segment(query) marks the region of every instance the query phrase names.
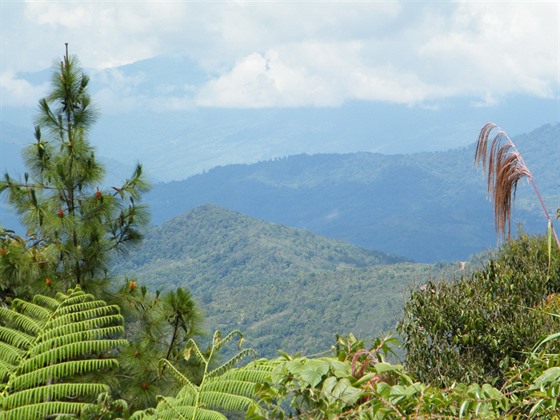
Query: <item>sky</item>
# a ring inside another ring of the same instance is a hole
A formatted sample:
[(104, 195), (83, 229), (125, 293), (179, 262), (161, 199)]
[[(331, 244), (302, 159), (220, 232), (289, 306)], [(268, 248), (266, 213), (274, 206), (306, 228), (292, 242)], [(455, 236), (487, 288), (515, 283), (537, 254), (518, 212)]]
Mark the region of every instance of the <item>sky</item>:
[(63, 56), (65, 41), (87, 69), (104, 70), (161, 55), (173, 54), (187, 57), (207, 74), (205, 81), (189, 90), (189, 105), (199, 107), (253, 108), (294, 107), (337, 107), (353, 101), (368, 101), (417, 107), (438, 107), (448, 99), (468, 98), (473, 107), (495, 106), (515, 94), (547, 99), (558, 99), (560, 88), (560, 1), (175, 1), (18, 1), (0, 0), (0, 91), (2, 106), (33, 106), (46, 89), (45, 84), (35, 84), (25, 78), (25, 73), (50, 68), (54, 60)]

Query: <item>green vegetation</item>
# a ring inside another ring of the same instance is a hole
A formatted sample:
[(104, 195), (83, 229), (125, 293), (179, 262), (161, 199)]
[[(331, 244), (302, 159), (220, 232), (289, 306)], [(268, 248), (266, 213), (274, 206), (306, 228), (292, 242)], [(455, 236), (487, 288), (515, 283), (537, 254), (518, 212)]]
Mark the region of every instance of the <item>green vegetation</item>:
[[(122, 270), (142, 271), (159, 290), (152, 293), (132, 279), (120, 286), (106, 287), (107, 269), (112, 250), (140, 240), (143, 211), (136, 205), (144, 186), (139, 169), (126, 185), (106, 195), (96, 185), (102, 172), (84, 135), (94, 116), (88, 112), (87, 79), (67, 53), (53, 79), (53, 93), (41, 102), (42, 116), (39, 120), (54, 137), (44, 142), (39, 128), (27, 162), (31, 172), (20, 184), (7, 175), (2, 188), (28, 228), (27, 239), (3, 229), (0, 257), (0, 418), (217, 419), (245, 416), (252, 419), (429, 418), (559, 418), (560, 383), (560, 322), (560, 256), (549, 240), (523, 235), (506, 243), (480, 270), (464, 271), (461, 279), (419, 282), (430, 275), (451, 276), (460, 267), (419, 265), (292, 229), (260, 222), (216, 207), (205, 206), (152, 231), (145, 248), (117, 262)], [(404, 365), (393, 363), (395, 338), (375, 339), (371, 343), (337, 335), (332, 347), (315, 357), (288, 354), (272, 359), (255, 359), (256, 350), (240, 348), (244, 336), (236, 329), (224, 337), (216, 331), (205, 351), (192, 337), (200, 332), (201, 315), (188, 289), (168, 290), (164, 281), (186, 282), (205, 304), (212, 322), (222, 325), (242, 325), (262, 339), (256, 341), (266, 354), (276, 342), (266, 334), (298, 341), (283, 340), (282, 346), (316, 353), (327, 347), (328, 335), (354, 327), (362, 334), (391, 327), (401, 305), (396, 293), (413, 284), (399, 328), (407, 351)], [(511, 201), (506, 197), (495, 214), (500, 226), (510, 219)], [(238, 350), (230, 356), (223, 349), (238, 337)], [(496, 184), (510, 195), (512, 185)], [(496, 167), (512, 163), (507, 158)], [(95, 289), (100, 297), (84, 289)]]
[(203, 367), (203, 374), (198, 384), (194, 384), (181, 372), (166, 360), (162, 360), (162, 365), (173, 372), (184, 386), (175, 397), (160, 397), (158, 407), (135, 413), (134, 418), (169, 418), (214, 419), (225, 420), (228, 418), (221, 412), (230, 413), (244, 413), (248, 411), (259, 412), (260, 408), (255, 398), (256, 385), (264, 382), (272, 370), (272, 363), (252, 363), (240, 369), (234, 368), (235, 364), (244, 358), (255, 354), (254, 350), (250, 349), (241, 350), (226, 362), (214, 368), (211, 367), (220, 349), (235, 338), (239, 338), (238, 347), (242, 344), (243, 336), (239, 331), (233, 331), (223, 338), (220, 332), (216, 331), (212, 339), (211, 346), (205, 354), (193, 340), (189, 341), (185, 351), (185, 358), (189, 359), (193, 354), (201, 363)]
[(100, 393), (109, 391), (109, 387), (102, 378), (111, 378), (117, 365), (114, 349), (125, 345), (123, 321), (117, 305), (108, 305), (77, 288), (65, 294), (58, 293), (54, 298), (36, 294), (33, 301), (29, 302), (16, 298), (10, 308), (0, 307), (0, 374), (1, 384), (0, 405), (2, 418), (27, 419), (52, 416), (58, 414), (79, 414), (82, 408)]
[[(176, 383), (160, 375), (157, 362), (162, 356), (187, 366), (181, 357), (182, 349), (187, 340), (200, 332), (200, 313), (187, 290), (171, 290), (162, 295), (150, 293), (134, 281), (127, 281), (120, 289), (108, 275), (108, 265), (117, 252), (123, 253), (141, 241), (148, 216), (141, 199), (148, 186), (138, 164), (131, 177), (121, 185), (109, 188), (102, 188), (104, 170), (95, 157), (94, 149), (88, 141), (88, 134), (97, 116), (88, 93), (89, 78), (80, 68), (78, 60), (66, 51), (65, 57), (54, 68), (50, 91), (46, 98), (40, 100), (34, 144), (23, 150), (27, 171), (18, 182), (7, 173), (0, 185), (0, 191), (6, 193), (8, 203), (16, 210), (27, 232), (24, 238), (10, 230), (0, 229), (0, 304), (4, 306), (33, 299), (39, 294), (52, 297), (78, 287), (85, 292), (92, 293), (110, 304), (118, 304), (128, 327), (124, 337), (133, 343), (129, 346), (121, 346), (111, 357), (120, 360), (121, 370), (112, 376), (119, 396), (128, 399), (130, 410), (155, 405), (156, 394), (179, 389)], [(92, 355), (102, 357), (104, 352), (91, 350)], [(47, 396), (50, 402), (55, 397)]]
[(82, 72), (76, 57), (70, 57), (67, 52), (53, 73), (50, 93), (39, 102), (39, 113), (35, 130), (35, 142), (23, 151), (27, 169), (22, 180), (16, 181), (8, 173), (0, 184), (0, 192), (7, 192), (7, 202), (15, 208), (27, 230), (25, 239), (4, 230), (0, 236), (0, 273), (2, 277), (2, 297), (6, 298), (13, 294), (31, 296), (30, 291), (53, 289), (61, 291), (79, 284), (86, 290), (94, 290), (97, 285), (103, 284), (109, 258), (112, 252), (136, 243), (141, 239), (140, 229), (147, 221), (146, 210), (139, 203), (141, 194), (148, 187), (142, 176), (142, 168), (139, 164), (130, 178), (121, 186), (106, 190), (99, 189), (104, 173), (102, 166), (96, 161), (94, 151), (86, 137), (96, 117), (88, 92), (89, 77)]
[(393, 329), (401, 317), (403, 304), (403, 289), (422, 282), (430, 276), (440, 276), (442, 272), (459, 272), (459, 265), (441, 266), (415, 264), (377, 252), (362, 249), (340, 241), (329, 240), (308, 232), (262, 222), (240, 214), (213, 206), (203, 206), (149, 231), (144, 244), (124, 259), (117, 260), (114, 269), (118, 273), (137, 276), (143, 283), (154, 289), (164, 290), (171, 285), (179, 285), (190, 290), (205, 312), (207, 330), (223, 329), (244, 331), (253, 348), (262, 356), (274, 356), (279, 348), (289, 352), (301, 351), (310, 353), (332, 346), (336, 331), (351, 331), (356, 334), (382, 334)]
[(524, 360), (534, 345), (545, 336), (560, 329), (560, 322), (546, 313), (557, 308), (546, 303), (555, 302), (555, 294), (560, 292), (560, 255), (555, 251), (549, 267), (547, 240), (522, 235), (519, 239), (506, 243), (495, 257), (481, 270), (452, 282), (445, 280), (431, 281), (411, 292), (404, 309), (405, 316), (398, 329), (404, 338), (407, 368), (419, 379), (436, 385), (449, 386), (454, 382), (491, 382), (504, 383), (506, 374), (514, 363)]

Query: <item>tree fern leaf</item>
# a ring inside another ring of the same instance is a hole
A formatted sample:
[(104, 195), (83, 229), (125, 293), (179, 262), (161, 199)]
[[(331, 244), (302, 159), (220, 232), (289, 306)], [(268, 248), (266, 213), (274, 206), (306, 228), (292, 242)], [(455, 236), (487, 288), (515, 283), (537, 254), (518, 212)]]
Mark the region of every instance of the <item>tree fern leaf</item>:
[(173, 408), (169, 408), (162, 411), (158, 411), (158, 419), (172, 420), (181, 419), (211, 420), (227, 420), (226, 416), (219, 412), (206, 409), (200, 407), (196, 408), (191, 406), (174, 406)]
[(92, 301), (83, 301), (77, 302), (71, 305), (62, 305), (55, 311), (58, 316), (67, 314), (72, 313), (76, 313), (99, 308), (113, 308), (118, 313), (118, 306), (109, 306), (103, 301), (97, 300)]
[(55, 318), (50, 322), (50, 329), (67, 323), (76, 322), (87, 320), (91, 320), (93, 322), (99, 322), (99, 318), (116, 313), (115, 312), (114, 307), (101, 307), (89, 309), (77, 312), (68, 313), (60, 316), (54, 314)]
[(61, 302), (61, 306), (70, 306), (81, 303), (85, 301), (91, 301), (96, 300), (94, 296), (90, 294), (85, 293), (80, 289), (74, 289), (68, 296), (64, 298), (58, 300)]
[(0, 359), (5, 362), (13, 364), (18, 364), (22, 359), (25, 354), (25, 351), (9, 344), (4, 342), (0, 342)]
[(209, 380), (205, 383), (203, 388), (200, 392), (216, 392), (229, 393), (234, 395), (247, 396), (247, 397), (255, 395), (255, 382), (244, 381), (219, 378), (219, 380), (213, 381)]
[(9, 410), (0, 412), (0, 419), (12, 420), (20, 420), (43, 419), (47, 417), (53, 417), (59, 414), (79, 414), (85, 403), (77, 402), (71, 402), (51, 401), (37, 404), (27, 405)]
[(192, 338), (188, 340), (185, 350), (184, 354), (186, 360), (189, 360), (191, 351), (194, 350), (195, 354), (196, 357), (201, 361), (206, 364), (207, 362), (206, 358), (195, 341)]
[(105, 325), (122, 325), (125, 319), (119, 314), (113, 314), (111, 315), (107, 315), (98, 319), (93, 320), (89, 319), (78, 322), (75, 322), (68, 324), (61, 323), (60, 325), (50, 325), (50, 329), (46, 331), (42, 334), (42, 339), (47, 340), (56, 337), (65, 335), (99, 328)]
[(17, 376), (11, 381), (12, 389), (17, 390), (37, 386), (49, 380), (58, 380), (62, 378), (77, 375), (82, 375), (90, 372), (112, 368), (118, 365), (116, 359), (91, 359), (71, 361), (48, 366)]
[(243, 341), (244, 337), (243, 333), (238, 330), (232, 330), (226, 337), (222, 338), (220, 331), (216, 331), (213, 338), (213, 344), (216, 350), (219, 350), (222, 346), (226, 344), (238, 336), (238, 348), (240, 347)]
[(198, 406), (199, 407), (192, 406), (190, 400), (186, 401), (174, 398), (159, 397), (159, 402), (160, 401), (157, 407), (158, 419), (170, 419), (168, 420), (183, 419), (210, 420), (227, 420), (227, 417), (221, 413)]
[(197, 387), (184, 375), (176, 369), (174, 365), (167, 360), (166, 359), (162, 359), (161, 364), (166, 368), (170, 369), (172, 373), (173, 373), (179, 382), (180, 384), (184, 385), (190, 389), (189, 393), (190, 392), (197, 392)]
[(34, 337), (21, 331), (15, 330), (11, 328), (0, 326), (0, 341), (7, 343), (9, 343), (15, 347), (24, 348), (30, 345), (34, 339)]
[(267, 361), (268, 363), (251, 362), (242, 368), (237, 368), (229, 370), (222, 375), (222, 379), (232, 379), (257, 383), (264, 382), (271, 374), (279, 363), (274, 363), (274, 361)]
[(37, 366), (43, 366), (51, 364), (55, 364), (65, 360), (71, 360), (83, 355), (98, 354), (119, 346), (123, 346), (127, 344), (127, 340), (93, 340), (89, 341), (81, 341), (59, 346), (29, 358), (22, 362), (19, 371), (22, 374), (35, 370)]
[(60, 301), (54, 298), (48, 296), (42, 295), (36, 295), (33, 299), (34, 303), (35, 303), (47, 309), (52, 312), (60, 305)]
[(98, 340), (111, 337), (122, 336), (124, 333), (124, 328), (121, 326), (109, 326), (111, 327), (106, 327), (75, 332), (63, 335), (58, 335), (52, 338), (45, 339), (41, 336), (42, 340), (33, 348), (33, 354), (37, 354), (42, 353), (50, 349), (66, 345), (80, 341), (94, 340)]
[(37, 320), (45, 320), (51, 315), (51, 311), (39, 305), (32, 302), (23, 301), (23, 300), (16, 298), (13, 302), (11, 308), (12, 309), (25, 315), (30, 316)]
[(8, 308), (0, 307), (0, 320), (9, 323), (13, 323), (18, 329), (23, 331), (29, 334), (34, 335), (38, 334), (41, 330), (41, 323), (37, 321), (32, 319), (25, 315), (17, 312)]
[(157, 418), (157, 410), (154, 408), (147, 408), (149, 409), (137, 411), (130, 415), (129, 420), (137, 420), (152, 419)]
[(238, 362), (246, 357), (251, 356), (255, 356), (256, 352), (252, 349), (243, 349), (233, 357), (226, 362), (220, 366), (214, 369), (207, 374), (208, 377), (218, 376), (224, 373), (230, 369)]
[(7, 397), (2, 400), (2, 410), (8, 410), (20, 406), (37, 404), (53, 400), (70, 399), (80, 396), (88, 396), (95, 397), (103, 392), (108, 392), (108, 386), (104, 384), (90, 383), (59, 383), (35, 387), (12, 393)]
[(209, 391), (200, 392), (199, 399), (199, 403), (204, 406), (230, 411), (236, 411), (245, 412), (252, 406), (256, 406), (257, 404), (255, 400), (251, 398), (240, 395), (231, 394), (227, 392)]
[(8, 362), (4, 360), (0, 357), (0, 381), (1, 383), (6, 376), (6, 375), (10, 374), (15, 370), (16, 366), (15, 364), (8, 363)]

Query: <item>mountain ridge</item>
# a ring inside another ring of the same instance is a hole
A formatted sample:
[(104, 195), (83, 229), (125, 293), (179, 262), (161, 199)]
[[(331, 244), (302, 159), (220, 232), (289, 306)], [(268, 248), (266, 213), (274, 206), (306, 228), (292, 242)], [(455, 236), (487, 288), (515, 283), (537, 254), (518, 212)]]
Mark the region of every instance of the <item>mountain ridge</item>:
[(374, 336), (391, 330), (399, 318), (406, 288), (441, 272), (458, 272), (458, 264), (436, 267), (432, 265), (410, 263), (404, 259), (365, 249), (340, 241), (327, 239), (306, 231), (261, 221), (218, 206), (204, 205), (149, 230), (144, 245), (117, 261), (113, 267), (114, 274), (134, 278), (154, 290), (164, 290), (181, 286), (189, 289), (205, 313), (207, 330), (219, 329), (223, 330), (240, 329), (260, 355), (274, 355), (277, 348), (289, 351), (311, 351), (320, 348), (326, 349), (335, 342), (333, 332), (359, 334), (363, 336)]
[[(495, 246), (498, 241), (494, 230), (492, 205), (486, 198), (486, 182), (481, 170), (474, 165), (474, 144), (467, 147), (446, 151), (396, 155), (370, 153), (298, 155), (251, 164), (240, 164), (218, 167), (185, 180), (156, 185), (145, 198), (154, 210), (153, 223), (158, 224), (180, 213), (208, 203), (231, 209), (263, 220), (306, 229), (327, 237), (344, 240), (369, 249), (374, 249), (424, 262), (435, 262), (443, 260), (463, 260), (474, 254)], [(558, 202), (555, 181), (559, 176), (556, 161), (550, 159), (550, 151), (557, 151), (560, 134), (560, 124), (543, 126), (526, 135), (514, 138), (551, 211)], [(513, 226), (521, 222), (525, 231), (543, 233), (542, 212), (529, 186), (522, 182), (518, 188), (514, 209)]]

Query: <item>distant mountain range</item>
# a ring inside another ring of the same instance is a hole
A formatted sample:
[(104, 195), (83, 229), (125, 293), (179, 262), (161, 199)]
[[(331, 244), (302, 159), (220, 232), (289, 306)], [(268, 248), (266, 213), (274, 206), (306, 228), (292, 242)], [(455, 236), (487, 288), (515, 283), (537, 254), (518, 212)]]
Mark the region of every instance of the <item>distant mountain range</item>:
[(346, 334), (352, 332), (363, 338), (376, 336), (393, 329), (400, 317), (407, 286), (421, 284), (434, 275), (458, 272), (459, 264), (438, 267), (424, 264), (412, 264), (400, 258), (364, 249), (339, 241), (329, 240), (306, 231), (264, 222), (215, 206), (202, 206), (151, 229), (141, 247), (115, 263), (114, 272), (138, 279), (152, 290), (164, 290), (180, 286), (189, 288), (205, 312), (208, 330), (221, 329), (225, 331), (238, 328), (247, 335), (249, 346), (256, 348), (260, 355), (274, 356), (276, 349), (306, 352), (329, 348), (335, 341), (334, 333)]
[[(267, 221), (305, 229), (332, 238), (344, 240), (363, 247), (405, 257), (420, 262), (435, 262), (445, 260), (464, 260), (473, 254), (495, 246), (498, 240), (494, 231), (492, 206), (486, 198), (486, 188), (484, 176), (473, 164), (474, 150), (472, 146), (447, 151), (394, 155), (364, 152), (341, 154), (298, 155), (250, 164), (229, 165), (215, 168), (182, 181), (154, 184), (153, 189), (145, 198), (151, 209), (153, 224), (158, 225), (185, 212), (205, 204), (213, 204)], [(560, 171), (558, 160), (560, 124), (542, 126), (537, 130), (513, 138), (522, 154), (546, 200), (549, 210), (554, 213), (560, 205), (558, 186)], [(528, 232), (545, 232), (546, 226), (539, 203), (532, 190), (523, 182), (519, 187), (515, 203), (513, 225), (521, 223)], [(0, 125), (2, 136), (17, 139), (14, 143), (2, 142), (1, 165), (12, 173), (22, 174), (24, 170), (19, 154), (21, 147), (17, 129), (9, 125)], [(103, 159), (108, 170), (107, 186), (114, 185), (131, 173), (130, 167), (115, 160)], [(0, 205), (0, 222), (6, 227), (17, 227), (17, 220), (3, 201)]]
[[(306, 229), (325, 236), (344, 240), (366, 248), (379, 250), (423, 262), (466, 259), (471, 255), (496, 245), (492, 206), (486, 198), (486, 184), (480, 169), (473, 165), (474, 145), (466, 148), (447, 151), (401, 155), (386, 155), (370, 153), (301, 155), (247, 165), (231, 165), (216, 168), (183, 181), (155, 185), (146, 198), (152, 209), (153, 223), (158, 224), (184, 212), (204, 204), (214, 204), (268, 221)], [(558, 193), (559, 166), (557, 156), (560, 134), (560, 124), (544, 126), (526, 135), (513, 137), (552, 212), (559, 206)], [(517, 192), (513, 224), (521, 223), (526, 231), (543, 233), (546, 229), (546, 222), (533, 191), (523, 182)]]
[[(324, 107), (241, 109), (204, 107), (196, 103), (196, 91), (208, 80), (215, 76), (185, 57), (176, 55), (156, 57), (116, 68), (101, 70), (85, 69), (91, 77), (90, 89), (95, 103), (100, 111), (100, 118), (91, 133), (91, 139), (98, 149), (98, 155), (131, 165), (136, 161), (142, 162), (154, 181), (181, 180), (217, 166), (240, 163), (245, 164), (298, 154), (373, 152), (388, 154), (446, 150), (466, 146), (474, 141), (481, 126), (489, 120), (499, 123), (512, 134), (522, 133), (548, 122), (558, 122), (557, 99), (543, 99), (521, 96), (513, 97), (492, 106), (480, 106), (478, 98), (453, 99), (415, 106), (377, 102), (355, 101), (336, 107)], [(30, 141), (33, 135), (33, 117), (38, 99), (30, 100), (31, 106), (21, 107), (7, 106), (8, 97), (0, 105), (0, 123), (8, 123), (19, 128)], [(50, 71), (37, 68), (38, 72), (15, 75), (34, 86), (48, 87)], [(1, 137), (2, 142), (13, 141), (13, 136)]]

